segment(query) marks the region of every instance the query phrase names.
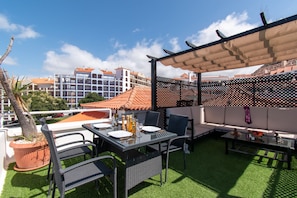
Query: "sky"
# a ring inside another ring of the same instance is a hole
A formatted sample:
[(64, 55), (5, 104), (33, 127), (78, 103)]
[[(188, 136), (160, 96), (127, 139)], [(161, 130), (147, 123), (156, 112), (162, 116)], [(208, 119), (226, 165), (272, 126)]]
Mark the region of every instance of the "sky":
[[(138, 72), (150, 77), (151, 73), (149, 60), (146, 55), (161, 57), (166, 56), (163, 49), (177, 52), (189, 49), (184, 41), (189, 41), (199, 46), (219, 39), (215, 32), (217, 28), (227, 36), (233, 35), (262, 25), (260, 13), (264, 12), (268, 23), (297, 14), (297, 1), (291, 0), (228, 0), (224, 1), (216, 0), (199, 1), (195, 0), (152, 0), (148, 1), (134, 0), (77, 0), (73, 1), (67, 0), (53, 0), (49, 1), (35, 0), (28, 0), (24, 1), (14, 0), (6, 1), (2, 0), (0, 10), (0, 56), (5, 53), (11, 37), (15, 37), (11, 53), (0, 66), (6, 70), (10, 76), (22, 76), (30, 78), (43, 77), (52, 77), (56, 74), (73, 74), (75, 67), (89, 67), (99, 70), (107, 70), (115, 72), (114, 68), (123, 67)], [(166, 67), (158, 63), (157, 68), (157, 75), (165, 77), (176, 77), (187, 71)], [(203, 74), (204, 75), (225, 75), (232, 76), (236, 74), (251, 73), (260, 66), (245, 69)]]

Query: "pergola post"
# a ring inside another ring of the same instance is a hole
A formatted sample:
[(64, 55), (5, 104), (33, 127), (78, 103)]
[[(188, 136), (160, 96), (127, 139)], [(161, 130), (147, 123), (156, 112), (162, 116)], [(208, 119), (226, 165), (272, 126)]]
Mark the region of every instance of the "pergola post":
[(202, 78), (201, 73), (197, 73), (197, 94), (198, 92), (197, 96), (198, 106), (202, 105), (202, 99), (201, 86)]
[(151, 109), (153, 110), (157, 110), (157, 89), (156, 91), (157, 87), (157, 77), (156, 66), (157, 62), (155, 58), (151, 58), (151, 60), (149, 61), (151, 64)]

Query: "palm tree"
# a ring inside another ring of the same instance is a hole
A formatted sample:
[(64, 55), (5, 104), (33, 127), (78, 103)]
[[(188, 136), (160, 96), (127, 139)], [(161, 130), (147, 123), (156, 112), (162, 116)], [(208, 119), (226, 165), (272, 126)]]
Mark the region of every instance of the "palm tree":
[[(26, 107), (24, 102), (21, 98), (20, 92), (18, 92), (22, 90), (18, 90), (20, 81), (18, 80), (14, 82), (17, 83), (13, 86), (11, 86), (9, 82), (13, 83), (13, 80), (10, 81), (9, 78), (8, 74), (4, 71), (2, 67), (0, 67), (0, 82), (2, 86), (5, 91), (7, 96), (10, 101), (21, 127), (23, 136), (28, 139), (31, 140), (37, 135), (37, 131), (36, 124), (33, 118)], [(6, 51), (0, 58), (0, 66), (10, 52), (14, 41), (14, 37), (11, 37), (10, 42)], [(27, 116), (23, 113), (27, 111)]]

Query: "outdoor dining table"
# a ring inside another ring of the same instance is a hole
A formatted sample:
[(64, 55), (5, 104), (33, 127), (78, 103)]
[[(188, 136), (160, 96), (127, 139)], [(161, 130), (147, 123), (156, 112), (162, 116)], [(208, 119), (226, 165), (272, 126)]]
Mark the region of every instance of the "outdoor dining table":
[(141, 148), (151, 144), (161, 143), (177, 136), (177, 134), (169, 132), (165, 130), (161, 130), (153, 132), (141, 132), (135, 135), (128, 137), (118, 137), (110, 136), (111, 132), (125, 132), (116, 127), (96, 128), (96, 123), (91, 123), (87, 124), (83, 124), (82, 127), (88, 130), (98, 137), (101, 141), (109, 145), (109, 147), (119, 155), (125, 164), (125, 197), (128, 197), (128, 190), (147, 179), (160, 173), (160, 183), (162, 186), (162, 157), (160, 152), (139, 152), (138, 150)]

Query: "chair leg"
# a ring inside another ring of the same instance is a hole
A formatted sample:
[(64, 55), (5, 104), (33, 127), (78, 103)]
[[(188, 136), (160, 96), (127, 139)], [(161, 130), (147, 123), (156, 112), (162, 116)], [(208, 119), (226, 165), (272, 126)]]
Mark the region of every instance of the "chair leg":
[(185, 151), (183, 151), (183, 155), (184, 165), (184, 171), (186, 168), (186, 155)]
[(53, 178), (54, 180), (53, 175), (52, 173), (51, 176), (49, 186), (48, 192), (48, 196), (49, 198), (51, 193), (53, 182)]
[(167, 181), (168, 170), (169, 158), (169, 152), (167, 152), (166, 155), (166, 162), (165, 175), (165, 184)]
[(47, 174), (47, 180), (49, 180), (51, 167), (51, 160), (50, 158), (49, 162)]
[(162, 171), (160, 174), (160, 186), (164, 185), (163, 184), (162, 177)]
[(117, 198), (117, 168), (115, 168), (115, 170), (113, 174), (113, 182), (114, 190), (113, 188), (114, 192), (114, 198)]
[[(57, 183), (53, 182), (53, 189), (52, 198), (56, 197), (55, 196), (56, 184)], [(61, 197), (62, 198), (63, 194), (62, 196), (62, 192), (60, 192), (61, 194), (60, 198)]]
[(125, 186), (125, 196), (123, 197), (128, 198), (128, 188), (127, 190)]

